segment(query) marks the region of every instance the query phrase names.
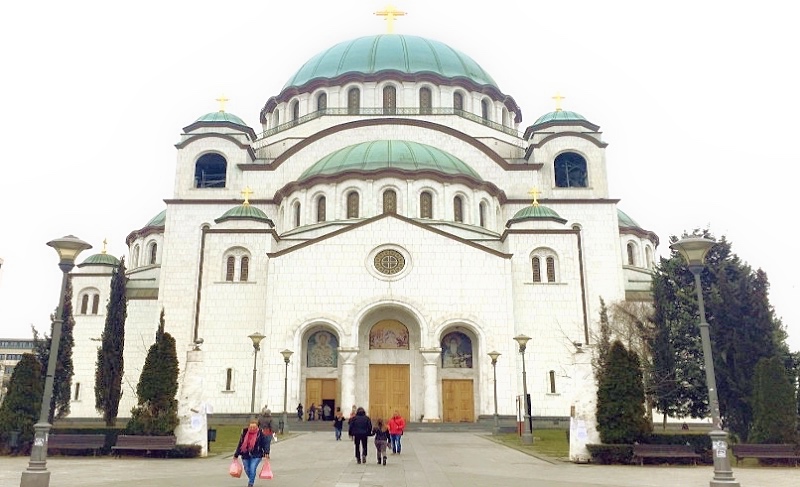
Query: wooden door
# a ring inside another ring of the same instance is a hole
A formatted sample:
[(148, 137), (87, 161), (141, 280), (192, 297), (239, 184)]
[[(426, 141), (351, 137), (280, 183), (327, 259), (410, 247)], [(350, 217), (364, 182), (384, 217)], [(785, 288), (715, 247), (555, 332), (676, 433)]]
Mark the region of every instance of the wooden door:
[(443, 422), (474, 422), (474, 409), (473, 382), (471, 379), (461, 380), (448, 380), (442, 379), (443, 406)]
[(309, 378), (306, 382), (306, 401), (305, 405), (306, 417), (308, 409), (313, 402), (316, 406), (320, 415), (323, 404), (327, 404), (331, 407), (332, 415), (335, 410), (337, 393), (337, 379), (313, 379)]
[(370, 365), (369, 409), (368, 413), (374, 424), (379, 417), (386, 421), (391, 417), (396, 409), (408, 421), (410, 409), (410, 378), (409, 365)]

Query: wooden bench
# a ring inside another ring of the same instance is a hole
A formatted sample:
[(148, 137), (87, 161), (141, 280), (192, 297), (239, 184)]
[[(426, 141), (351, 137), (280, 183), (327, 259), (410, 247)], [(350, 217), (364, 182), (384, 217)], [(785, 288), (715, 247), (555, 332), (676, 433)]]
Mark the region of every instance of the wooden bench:
[(65, 450), (93, 450), (93, 454), (96, 455), (97, 451), (104, 447), (106, 439), (105, 434), (50, 434), (48, 437), (48, 449)]
[(130, 435), (119, 435), (115, 445), (111, 447), (116, 456), (120, 456), (120, 450), (136, 450), (148, 452), (158, 450), (164, 451), (171, 450), (176, 446), (176, 436), (152, 436)]
[(692, 459), (694, 465), (701, 456), (701, 455), (694, 451), (694, 447), (687, 445), (672, 445), (650, 444), (637, 444), (633, 446), (633, 453), (634, 459), (638, 458), (640, 461), (640, 465), (644, 465), (644, 458), (687, 458)]
[(777, 459), (793, 460), (795, 468), (798, 464), (799, 456), (795, 444), (732, 444), (733, 454), (736, 460), (737, 466), (740, 458)]

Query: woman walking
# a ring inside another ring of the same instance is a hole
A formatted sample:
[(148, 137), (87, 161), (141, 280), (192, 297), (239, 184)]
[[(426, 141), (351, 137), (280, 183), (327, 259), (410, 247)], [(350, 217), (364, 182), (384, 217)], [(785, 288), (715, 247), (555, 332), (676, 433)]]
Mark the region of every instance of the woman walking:
[(367, 437), (372, 433), (372, 424), (363, 407), (358, 407), (356, 414), (350, 421), (349, 426), (349, 434), (354, 438), (355, 454), (358, 464), (366, 463), (367, 449)]
[(387, 460), (386, 451), (390, 436), (389, 430), (384, 423), (383, 419), (379, 418), (375, 427), (372, 431), (373, 436), (375, 437), (374, 442), (377, 452), (377, 462), (380, 466), (381, 462), (385, 467)]
[(253, 487), (256, 478), (258, 474), (257, 469), (263, 458), (269, 459), (270, 445), (266, 437), (259, 428), (257, 419), (252, 419), (249, 423), (248, 427), (243, 429), (241, 436), (234, 454), (234, 459), (241, 457), (244, 470), (248, 478), (248, 487)]
[(333, 421), (333, 425), (335, 429), (335, 440), (340, 442), (343, 428), (344, 418), (345, 420), (343, 413), (341, 412), (341, 408), (337, 407), (335, 415)]

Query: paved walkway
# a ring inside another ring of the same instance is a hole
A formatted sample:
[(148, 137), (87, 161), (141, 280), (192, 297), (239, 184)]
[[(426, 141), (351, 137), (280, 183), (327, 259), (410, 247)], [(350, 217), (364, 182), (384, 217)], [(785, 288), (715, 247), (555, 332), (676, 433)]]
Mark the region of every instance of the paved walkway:
[[(273, 480), (258, 480), (257, 485), (317, 487), (589, 487), (597, 486), (632, 487), (707, 487), (713, 475), (712, 466), (684, 467), (579, 465), (537, 458), (493, 442), (481, 434), (467, 433), (409, 433), (404, 436), (402, 455), (393, 455), (389, 452), (387, 466), (377, 466), (374, 447), (370, 442), (367, 465), (355, 463), (352, 443), (345, 439), (336, 443), (332, 433), (304, 433), (274, 445), (272, 451)], [(48, 468), (51, 472), (50, 487), (88, 487), (113, 485), (117, 487), (163, 486), (168, 487), (245, 487), (246, 479), (233, 479), (226, 474), (231, 457), (229, 453), (204, 459), (181, 459), (86, 457), (49, 457)], [(734, 468), (734, 473), (741, 486), (795, 487), (800, 484), (800, 468)], [(0, 457), (0, 487), (18, 487), (22, 471), (27, 467), (28, 458)]]

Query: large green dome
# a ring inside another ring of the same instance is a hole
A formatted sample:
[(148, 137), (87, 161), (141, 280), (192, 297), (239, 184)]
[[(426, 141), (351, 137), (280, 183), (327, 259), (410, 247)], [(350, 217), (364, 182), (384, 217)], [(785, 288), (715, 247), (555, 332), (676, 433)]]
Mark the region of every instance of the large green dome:
[(374, 74), (384, 71), (396, 71), (407, 74), (432, 73), (448, 79), (465, 78), (479, 85), (491, 85), (497, 88), (495, 81), (470, 57), (440, 42), (416, 36), (389, 34), (363, 37), (339, 43), (311, 58), (290, 78), (284, 87), (300, 87), (315, 79), (332, 79), (349, 73)]
[(392, 169), (409, 172), (430, 171), (446, 175), (465, 176), (477, 181), (483, 181), (476, 172), (460, 159), (435, 147), (410, 141), (400, 140), (377, 140), (352, 145), (338, 150), (324, 157), (309, 168), (299, 177), (299, 181), (322, 175), (331, 175), (351, 171), (362, 173), (378, 172), (383, 170)]

